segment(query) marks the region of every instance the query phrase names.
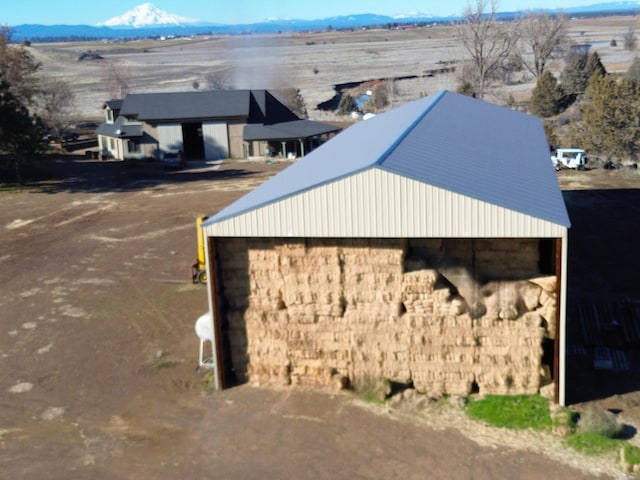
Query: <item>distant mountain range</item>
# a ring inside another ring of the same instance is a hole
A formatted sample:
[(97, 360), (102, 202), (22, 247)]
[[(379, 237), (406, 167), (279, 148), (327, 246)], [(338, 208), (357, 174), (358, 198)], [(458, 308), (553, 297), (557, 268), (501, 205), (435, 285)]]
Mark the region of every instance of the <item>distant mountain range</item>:
[[(380, 26), (401, 26), (407, 24), (431, 24), (446, 23), (460, 19), (454, 16), (441, 17), (418, 13), (395, 16), (390, 16), (364, 13), (344, 16), (337, 16), (311, 20), (305, 19), (273, 19), (247, 24), (229, 25), (203, 22), (183, 17), (163, 11), (150, 3), (144, 3), (121, 15), (99, 23), (95, 26), (83, 25), (45, 25), (25, 24), (13, 26), (13, 41), (68, 41), (92, 39), (114, 40), (119, 39), (188, 36), (202, 34), (234, 34), (318, 31), (330, 29), (347, 29)], [(590, 16), (620, 14), (633, 14), (640, 11), (640, 0), (628, 0), (561, 9), (545, 10), (552, 13), (561, 11), (570, 16)], [(500, 12), (501, 18), (508, 19), (520, 15), (524, 12)]]

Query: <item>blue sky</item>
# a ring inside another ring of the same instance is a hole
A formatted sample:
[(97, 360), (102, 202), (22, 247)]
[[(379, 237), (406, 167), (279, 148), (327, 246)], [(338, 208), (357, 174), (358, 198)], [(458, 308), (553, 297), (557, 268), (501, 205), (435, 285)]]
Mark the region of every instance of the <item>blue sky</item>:
[[(297, 18), (312, 19), (340, 15), (359, 13), (371, 13), (393, 15), (414, 12), (436, 15), (461, 14), (468, 0), (395, 0), (249, 0), (156, 0), (150, 2), (159, 8), (173, 14), (203, 21), (229, 24), (248, 23), (275, 17), (280, 18)], [(74, 25), (81, 24), (94, 25), (120, 15), (145, 2), (145, 0), (116, 0), (91, 2), (74, 0), (3, 0), (0, 9), (0, 25), (16, 25), (28, 23), (50, 25), (59, 24)], [(535, 8), (564, 8), (594, 4), (603, 1), (583, 0), (503, 0), (498, 2), (499, 10), (506, 11)]]

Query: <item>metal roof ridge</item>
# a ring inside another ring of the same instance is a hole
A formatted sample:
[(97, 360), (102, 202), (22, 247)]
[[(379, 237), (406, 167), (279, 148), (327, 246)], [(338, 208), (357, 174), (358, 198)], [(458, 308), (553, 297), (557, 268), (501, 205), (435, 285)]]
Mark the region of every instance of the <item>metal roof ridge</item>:
[(389, 156), (402, 142), (409, 134), (424, 118), (436, 105), (448, 91), (445, 89), (438, 93), (437, 96), (423, 112), (415, 118), (407, 128), (403, 132), (382, 154), (377, 161), (373, 164), (381, 167), (384, 162)]

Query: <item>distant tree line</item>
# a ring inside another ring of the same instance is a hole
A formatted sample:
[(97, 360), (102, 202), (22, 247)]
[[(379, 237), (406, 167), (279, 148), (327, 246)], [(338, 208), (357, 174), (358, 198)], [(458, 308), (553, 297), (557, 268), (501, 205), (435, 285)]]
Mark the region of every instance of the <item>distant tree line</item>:
[(546, 13), (529, 12), (510, 22), (504, 22), (497, 11), (497, 1), (477, 0), (466, 5), (462, 21), (457, 26), (457, 35), (460, 40), (466, 55), (461, 70), (461, 91), (479, 98), (484, 98), (494, 83), (509, 81), (515, 72), (526, 72), (539, 79), (546, 69), (549, 61), (561, 55), (567, 44), (565, 19), (561, 14), (553, 15)]
[[(456, 28), (466, 54), (461, 73), (459, 92), (483, 98), (491, 91), (494, 84), (506, 82), (512, 72), (525, 72), (537, 79), (528, 104), (529, 112), (542, 118), (551, 144), (563, 141), (582, 148), (608, 161), (636, 160), (640, 149), (640, 59), (636, 58), (626, 75), (610, 75), (606, 70), (597, 51), (590, 52), (590, 45), (571, 45), (566, 35), (566, 20), (561, 14), (553, 15), (535, 12), (530, 12), (511, 22), (503, 22), (498, 18), (496, 1), (476, 0), (466, 6), (463, 20)], [(623, 48), (634, 51), (637, 44), (635, 29), (631, 28), (623, 35)], [(549, 70), (549, 62), (555, 59), (560, 60), (564, 67), (557, 76)], [(563, 135), (557, 133), (562, 126)]]
[[(571, 51), (565, 60), (565, 65), (558, 78), (548, 71), (539, 78), (533, 91), (528, 106), (531, 113), (540, 116), (544, 121), (550, 143), (555, 144), (564, 141), (585, 149), (590, 153), (610, 163), (619, 163), (625, 161), (636, 162), (640, 149), (640, 60), (636, 56), (625, 75), (612, 75), (607, 72), (597, 51), (590, 52), (584, 48)], [(567, 121), (568, 125), (562, 137), (557, 133)]]

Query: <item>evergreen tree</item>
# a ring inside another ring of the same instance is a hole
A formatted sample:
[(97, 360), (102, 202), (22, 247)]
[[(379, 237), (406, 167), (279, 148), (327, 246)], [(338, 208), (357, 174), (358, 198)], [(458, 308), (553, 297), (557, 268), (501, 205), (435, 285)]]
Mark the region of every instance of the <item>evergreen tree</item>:
[(287, 99), (287, 105), (289, 109), (299, 117), (304, 119), (308, 118), (308, 113), (307, 109), (306, 104), (302, 95), (300, 89), (295, 89), (291, 88), (289, 92)]
[(473, 90), (473, 86), (468, 81), (464, 81), (457, 87), (456, 92), (461, 94), (474, 97), (476, 96)]
[(340, 100), (338, 110), (339, 115), (345, 115), (349, 114), (357, 109), (357, 104), (355, 99), (349, 94), (344, 94)]
[(589, 79), (595, 74), (601, 76), (605, 76), (607, 73), (605, 68), (601, 61), (601, 60), (597, 51), (594, 51), (589, 57), (585, 66), (584, 70), (586, 78)]
[(40, 89), (38, 77), (36, 75), (41, 66), (30, 53), (29, 49), (23, 46), (17, 47), (11, 42), (13, 31), (10, 27), (2, 26), (0, 29), (0, 73), (5, 81), (8, 82), (11, 93), (25, 106), (31, 107), (35, 96)]
[(577, 96), (584, 93), (588, 82), (592, 75), (597, 74), (602, 77), (607, 74), (606, 70), (600, 59), (599, 55), (596, 50), (592, 54), (588, 55), (586, 51), (579, 51), (572, 54), (567, 61), (567, 63), (561, 75), (561, 80), (564, 91), (568, 94)]
[(30, 115), (28, 110), (16, 96), (11, 92), (10, 85), (0, 75), (0, 152), (11, 166), (11, 173), (15, 181), (22, 184), (23, 167), (29, 160), (33, 160), (41, 150), (44, 130), (39, 119)]
[(583, 94), (586, 88), (589, 77), (585, 69), (587, 64), (588, 58), (585, 52), (576, 52), (570, 56), (560, 78), (563, 89), (567, 94), (577, 96)]
[(610, 160), (635, 159), (638, 152), (638, 143), (640, 139), (640, 83), (627, 77), (616, 78), (611, 76), (603, 76), (593, 75), (586, 90), (585, 101), (581, 108), (582, 121), (575, 125), (572, 132), (575, 142), (584, 148)]
[(533, 114), (542, 117), (550, 117), (560, 113), (564, 96), (564, 92), (554, 76), (550, 71), (545, 70), (542, 74), (537, 82), (532, 94), (529, 104), (529, 111)]

